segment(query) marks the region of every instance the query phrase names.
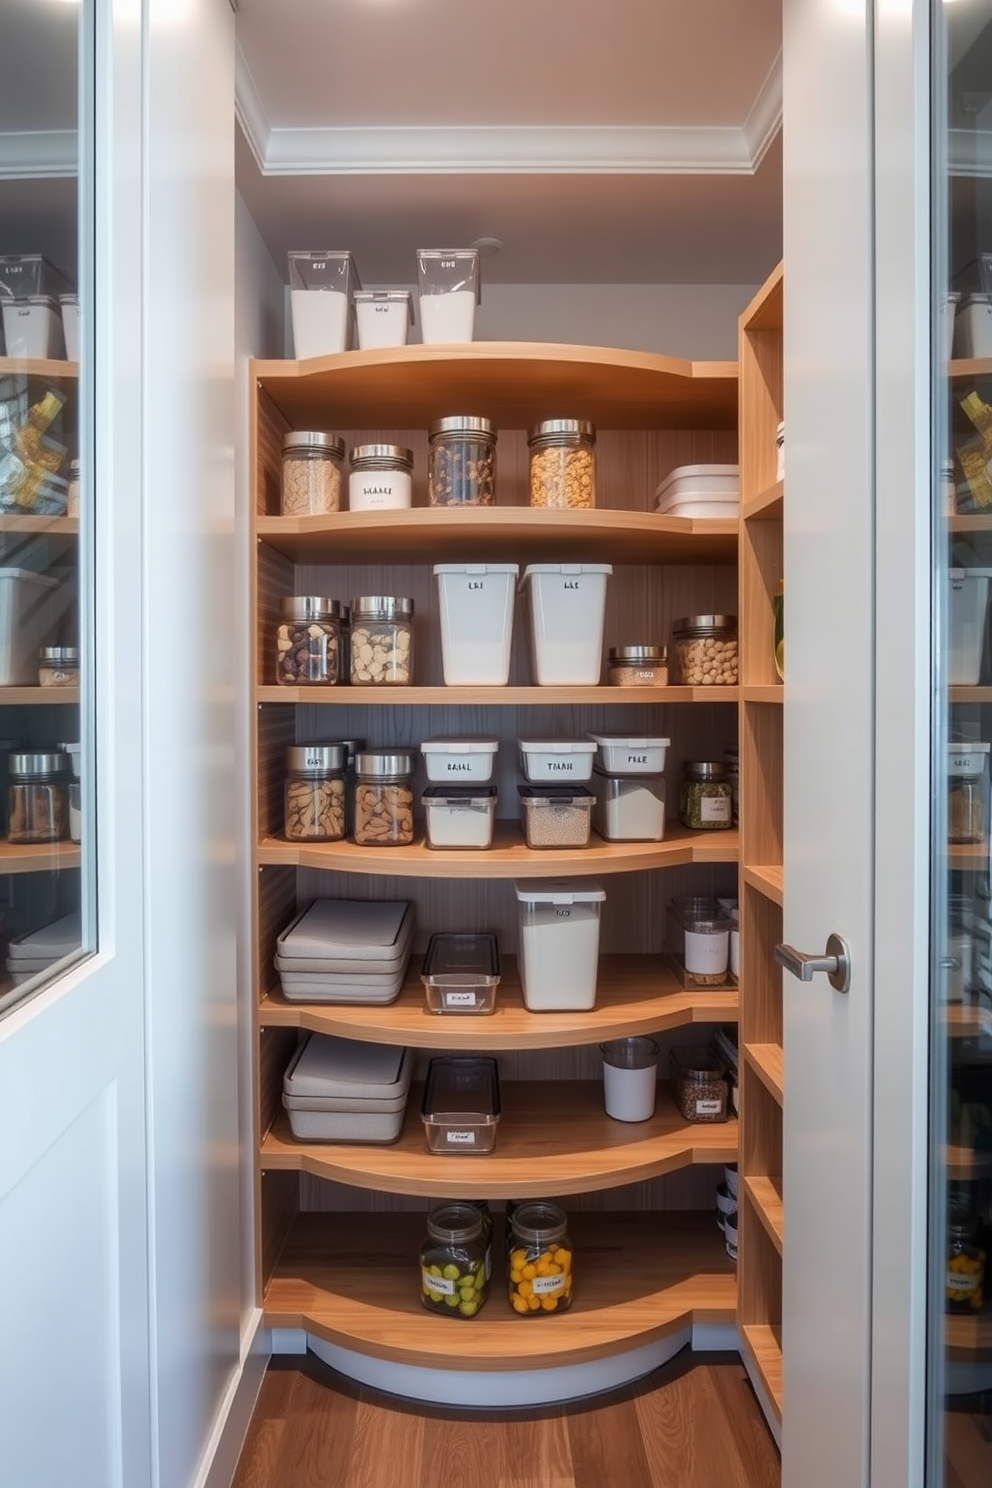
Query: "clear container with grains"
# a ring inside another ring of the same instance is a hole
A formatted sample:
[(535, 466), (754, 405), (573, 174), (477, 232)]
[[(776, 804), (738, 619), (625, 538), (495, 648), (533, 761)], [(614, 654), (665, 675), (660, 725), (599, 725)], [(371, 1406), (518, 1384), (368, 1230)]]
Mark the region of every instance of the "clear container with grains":
[(508, 1242), (508, 1277), (510, 1305), (517, 1315), (537, 1316), (566, 1311), (572, 1302), (572, 1266), (573, 1248), (569, 1235), (566, 1215), (559, 1205), (539, 1199), (518, 1204), (512, 1212)]
[(948, 744), (948, 788), (947, 805), (948, 839), (950, 843), (981, 843), (986, 837), (988, 829), (990, 743), (970, 741)]
[(471, 416), (450, 416), (435, 421), (430, 428), (429, 439), (428, 493), (430, 506), (491, 506), (495, 504), (495, 485), (497, 432), (494, 424), (486, 418)]
[(667, 647), (652, 645), (631, 645), (610, 648), (608, 652), (607, 669), (607, 684), (614, 686), (633, 687), (666, 686), (668, 682), (668, 658)]
[(68, 789), (66, 756), (59, 751), (12, 752), (8, 762), (8, 838), (11, 843), (24, 844), (58, 841), (66, 836), (68, 821)]
[(467, 1202), (449, 1202), (432, 1208), (427, 1217), (427, 1234), (422, 1244), (420, 1254), (422, 1305), (430, 1311), (445, 1316), (468, 1319), (478, 1315), (487, 1300), (488, 1284), (483, 1214), (475, 1204)]
[(587, 847), (590, 841), (592, 810), (596, 798), (590, 790), (574, 786), (528, 786), (518, 787), (524, 821), (526, 845), (531, 848)]
[(413, 453), (409, 448), (391, 444), (366, 444), (353, 447), (350, 456), (351, 473), (349, 479), (349, 510), (360, 511), (387, 509), (408, 509), (412, 504), (412, 485)]
[(411, 683), (413, 662), (412, 635), (413, 599), (390, 596), (363, 596), (352, 599), (350, 648), (351, 658), (351, 683), (358, 686), (407, 685)]
[(724, 762), (685, 761), (684, 776), (680, 791), (680, 822), (689, 829), (716, 830), (732, 828), (733, 791)]
[(80, 654), (78, 648), (72, 647), (53, 646), (40, 648), (38, 677), (39, 685), (46, 687), (76, 687), (79, 683)]
[(323, 431), (298, 431), (285, 434), (282, 443), (281, 513), (285, 516), (319, 515), (339, 511), (341, 503), (342, 463), (345, 451), (344, 440), (337, 436)]
[(694, 1123), (713, 1123), (727, 1121), (728, 1088), (724, 1076), (725, 1067), (720, 1059), (703, 1047), (674, 1048), (670, 1052), (670, 1064), (675, 1098), (684, 1120)]
[(340, 608), (336, 600), (318, 596), (295, 596), (282, 599), (281, 619), (276, 631), (276, 683), (284, 686), (335, 685), (340, 681), (339, 661), (340, 645)]
[(356, 755), (356, 780), (354, 793), (353, 832), (355, 844), (362, 846), (405, 846), (413, 843), (413, 756), (407, 752), (365, 751)]
[(539, 424), (528, 433), (528, 447), (530, 454), (530, 503), (531, 507), (565, 509), (588, 509), (595, 506), (596, 480), (595, 446), (596, 440), (595, 428), (590, 422), (579, 419), (550, 419)]
[(343, 744), (310, 744), (286, 749), (287, 774), (284, 793), (284, 835), (289, 841), (331, 841), (343, 839), (345, 833), (345, 779), (347, 763), (347, 750)]
[(670, 678), (673, 685), (711, 686), (736, 685), (739, 681), (737, 616), (711, 614), (682, 617), (674, 622), (669, 658)]

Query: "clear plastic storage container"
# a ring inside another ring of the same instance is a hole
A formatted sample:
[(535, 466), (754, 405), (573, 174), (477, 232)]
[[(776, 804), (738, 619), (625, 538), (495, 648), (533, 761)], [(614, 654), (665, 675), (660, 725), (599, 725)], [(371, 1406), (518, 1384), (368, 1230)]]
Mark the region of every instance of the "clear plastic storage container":
[(285, 516), (320, 515), (338, 511), (341, 504), (342, 465), (345, 449), (344, 439), (322, 431), (296, 431), (284, 435), (282, 443), (281, 513)]
[(948, 661), (950, 685), (977, 685), (981, 674), (989, 593), (989, 582), (992, 577), (992, 569), (988, 568), (949, 569), (949, 652)]
[(354, 799), (353, 833), (355, 844), (362, 846), (407, 846), (413, 842), (413, 756), (407, 752), (367, 751), (356, 755), (356, 779)]
[(412, 633), (413, 599), (389, 596), (363, 596), (352, 599), (351, 610), (352, 623), (350, 641), (352, 684), (361, 686), (408, 685), (412, 682), (413, 656)]
[(472, 933), (444, 933), (431, 935), (421, 972), (428, 1011), (435, 1014), (491, 1014), (495, 1010), (497, 990), (501, 977), (500, 961), (496, 936), (490, 932)]
[(608, 775), (652, 775), (664, 773), (667, 751), (671, 741), (668, 737), (589, 734), (597, 747), (595, 765)]
[(665, 784), (663, 776), (614, 776), (595, 770), (592, 783), (596, 798), (593, 810), (593, 827), (600, 837), (610, 841), (662, 841), (665, 833)]
[(684, 985), (694, 987), (722, 986), (726, 983), (729, 967), (730, 934), (735, 922), (717, 910), (686, 910), (670, 905), (668, 911), (668, 942)]
[(433, 785), (426, 789), (421, 799), (425, 814), (427, 847), (433, 849), (488, 849), (492, 844), (497, 792), (494, 786), (467, 786)]
[(343, 250), (323, 251), (291, 251), (288, 255), (291, 309), (295, 355), (298, 359), (341, 353), (348, 349), (352, 293), (361, 286), (351, 253)]
[(601, 904), (605, 901), (605, 889), (596, 882), (580, 879), (516, 881), (514, 887), (518, 905), (518, 958), (525, 1005), (531, 1011), (589, 1010), (595, 1005)]
[(428, 492), (429, 504), (434, 507), (489, 507), (495, 505), (496, 453), (497, 433), (495, 425), (487, 418), (465, 415), (440, 418), (431, 425), (429, 435)]
[(519, 566), (511, 563), (446, 563), (433, 566), (438, 586), (441, 629), (442, 666), (445, 686), (505, 686), (509, 678), (515, 590)]
[(10, 300), (23, 300), (37, 296), (57, 296), (71, 291), (71, 285), (64, 275), (42, 254), (0, 254), (0, 303)]
[(490, 1153), (495, 1147), (500, 1111), (499, 1074), (496, 1060), (489, 1057), (459, 1056), (436, 1056), (430, 1060), (422, 1101), (422, 1113), (427, 1150), (433, 1154), (453, 1155), (461, 1153), (477, 1155)]
[(531, 430), (528, 436), (530, 507), (562, 509), (589, 509), (595, 506), (596, 491), (595, 428), (590, 422), (579, 419), (552, 419), (543, 422)]
[(499, 741), (495, 736), (445, 736), (424, 740), (421, 746), (428, 782), (441, 783), (487, 784), (491, 780)]
[(609, 564), (542, 564), (527, 565), (520, 586), (529, 596), (532, 664), (537, 685), (597, 685), (600, 680), (607, 580), (613, 571)]
[(414, 319), (412, 293), (401, 290), (359, 290), (353, 293), (357, 324), (358, 344), (361, 350), (406, 346), (410, 326)]
[(422, 337), (424, 344), (464, 343), (473, 341), (475, 309), (480, 293), (479, 253), (477, 249), (420, 249), (418, 253), (418, 276)]
[(590, 791), (580, 786), (533, 786), (518, 786), (524, 824), (526, 845), (533, 849), (556, 848), (581, 848), (589, 845), (595, 796)]
[(281, 603), (281, 620), (276, 631), (276, 683), (285, 686), (335, 685), (339, 682), (340, 610), (337, 601), (321, 596), (296, 596), (284, 598)]
[(950, 843), (982, 843), (988, 834), (989, 780), (989, 766), (990, 744), (985, 741), (948, 744), (948, 839)]
[(674, 622), (669, 658), (670, 679), (673, 685), (710, 686), (737, 685), (739, 678), (737, 616), (712, 614), (681, 617)]
[(412, 506), (412, 485), (413, 451), (406, 447), (389, 444), (366, 444), (353, 447), (350, 456), (351, 473), (349, 479), (349, 510), (356, 511), (406, 509)]
[(521, 767), (527, 781), (535, 783), (550, 783), (587, 782), (591, 778), (596, 745), (590, 741), (578, 740), (548, 740), (536, 738), (520, 738), (519, 743)]

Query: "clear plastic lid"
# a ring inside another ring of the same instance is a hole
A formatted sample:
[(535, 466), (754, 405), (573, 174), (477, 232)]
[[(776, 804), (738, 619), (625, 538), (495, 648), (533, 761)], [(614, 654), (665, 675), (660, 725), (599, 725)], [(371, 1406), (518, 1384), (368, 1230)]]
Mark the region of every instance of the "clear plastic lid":
[(287, 253), (291, 290), (329, 290), (348, 295), (354, 290), (362, 288), (351, 252), (347, 250), (300, 250)]
[(523, 903), (545, 903), (565, 906), (578, 903), (604, 902), (606, 897), (604, 887), (597, 882), (583, 879), (539, 879), (533, 880), (514, 881), (514, 889), (517, 900)]
[(420, 746), (423, 753), (434, 752), (457, 755), (466, 754), (488, 754), (493, 755), (497, 752), (499, 741), (496, 736), (463, 736), (445, 735), (424, 740)]
[(421, 295), (434, 295), (469, 290), (476, 296), (476, 301), (481, 303), (479, 261), (478, 249), (462, 249), (421, 249), (417, 251), (419, 291)]
[(422, 1115), (429, 1121), (449, 1121), (454, 1118), (485, 1121), (499, 1118), (500, 1100), (498, 1066), (494, 1057), (440, 1056), (432, 1058), (429, 1064), (422, 1102)]
[(499, 982), (501, 973), (497, 937), (492, 932), (439, 932), (431, 936), (422, 966), (421, 976), (424, 982), (443, 987), (470, 987), (490, 986)]

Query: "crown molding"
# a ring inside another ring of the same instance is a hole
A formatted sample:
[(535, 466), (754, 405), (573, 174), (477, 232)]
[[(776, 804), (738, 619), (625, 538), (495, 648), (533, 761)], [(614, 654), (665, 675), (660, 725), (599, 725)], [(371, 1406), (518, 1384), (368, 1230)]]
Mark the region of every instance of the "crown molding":
[(775, 58), (744, 123), (742, 131), (746, 142), (752, 171), (757, 170), (769, 148), (781, 129), (783, 109), (783, 77), (782, 54), (781, 48)]
[(78, 144), (76, 131), (0, 132), (0, 179), (30, 179), (75, 177), (78, 172)]

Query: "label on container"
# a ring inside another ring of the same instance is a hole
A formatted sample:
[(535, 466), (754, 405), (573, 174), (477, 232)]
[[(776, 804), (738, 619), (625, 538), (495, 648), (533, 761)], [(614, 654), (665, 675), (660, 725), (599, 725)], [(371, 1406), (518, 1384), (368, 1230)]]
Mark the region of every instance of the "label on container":
[(684, 933), (684, 963), (687, 971), (699, 975), (721, 975), (726, 973), (728, 964), (729, 942), (729, 930), (718, 930), (713, 932), (695, 931), (686, 929)]
[(396, 481), (380, 472), (373, 478), (356, 480), (354, 474), (351, 478), (350, 496), (353, 503), (357, 500), (361, 502), (364, 508), (395, 508), (409, 505), (409, 477), (404, 477), (403, 481)]
[(720, 1115), (723, 1109), (723, 1102), (718, 1099), (697, 1099), (695, 1103), (695, 1112), (697, 1116), (714, 1115)]
[(461, 773), (470, 774), (473, 768), (472, 764), (468, 761), (450, 761), (445, 764), (446, 773), (453, 774)]
[(448, 1144), (459, 1145), (475, 1145), (476, 1141), (476, 1133), (473, 1131), (456, 1131), (452, 1130), (447, 1133), (445, 1139)]
[(451, 1296), (455, 1294), (456, 1288), (455, 1281), (434, 1275), (424, 1268), (422, 1274), (423, 1284), (426, 1289), (438, 1295)]
[(545, 762), (545, 767), (549, 773), (574, 773), (575, 767), (573, 760), (558, 760), (552, 759)]
[(444, 992), (443, 1003), (445, 1007), (475, 1007), (477, 1003), (476, 993), (472, 991)]
[(564, 1273), (556, 1275), (548, 1276), (535, 1276), (531, 1283), (533, 1295), (545, 1295), (557, 1293), (564, 1289), (566, 1279)]
[(730, 797), (725, 795), (711, 797), (707, 796), (702, 796), (699, 802), (699, 809), (700, 821), (710, 823), (730, 823), (731, 819), (732, 802)]
[(980, 1290), (981, 1286), (981, 1276), (977, 1273), (972, 1274), (955, 1272), (948, 1270), (945, 1277), (945, 1285), (947, 1293), (953, 1293), (958, 1300), (962, 1299)]

